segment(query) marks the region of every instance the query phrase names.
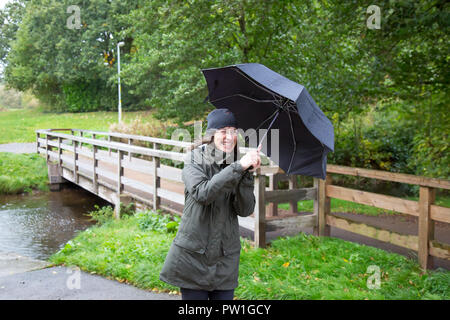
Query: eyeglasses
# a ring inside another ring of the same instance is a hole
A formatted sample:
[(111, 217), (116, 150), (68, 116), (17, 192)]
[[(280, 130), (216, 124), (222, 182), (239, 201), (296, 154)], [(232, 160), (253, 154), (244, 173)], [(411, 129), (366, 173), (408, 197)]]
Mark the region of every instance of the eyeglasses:
[(238, 131), (237, 129), (219, 129), (221, 130), (217, 130), (216, 133), (218, 133), (224, 135), (228, 134), (235, 135), (239, 132)]

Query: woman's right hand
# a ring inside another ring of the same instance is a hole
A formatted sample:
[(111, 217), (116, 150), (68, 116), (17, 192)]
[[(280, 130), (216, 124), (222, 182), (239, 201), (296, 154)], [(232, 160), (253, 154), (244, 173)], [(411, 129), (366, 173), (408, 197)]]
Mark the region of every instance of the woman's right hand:
[(257, 147), (259, 148), (256, 150), (252, 150), (247, 153), (240, 159), (240, 163), (244, 170), (248, 169), (250, 166), (254, 166), (253, 167), (251, 171), (253, 171), (260, 167), (261, 163), (260, 153), (261, 147)]

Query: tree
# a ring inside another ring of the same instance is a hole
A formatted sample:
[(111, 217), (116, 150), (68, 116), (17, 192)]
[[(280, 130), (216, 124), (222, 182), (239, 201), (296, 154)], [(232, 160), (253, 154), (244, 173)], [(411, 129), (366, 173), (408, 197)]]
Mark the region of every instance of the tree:
[[(115, 108), (117, 103), (115, 81), (116, 69), (103, 66), (103, 54), (106, 52), (115, 56), (115, 45), (119, 40), (118, 35), (124, 26), (119, 20), (120, 15), (127, 13), (136, 6), (134, 1), (105, 1), (99, 0), (87, 1), (76, 1), (36, 0), (27, 3), (24, 15), (16, 34), (16, 39), (12, 42), (11, 51), (8, 56), (5, 77), (9, 85), (20, 90), (32, 89), (38, 98), (51, 105), (54, 110), (67, 111), (86, 111)], [(80, 28), (70, 28), (67, 23), (71, 13), (67, 13), (67, 8), (72, 5), (77, 5), (80, 9), (81, 24)], [(129, 50), (132, 39), (127, 38), (125, 50)], [(123, 95), (127, 95), (126, 88)]]

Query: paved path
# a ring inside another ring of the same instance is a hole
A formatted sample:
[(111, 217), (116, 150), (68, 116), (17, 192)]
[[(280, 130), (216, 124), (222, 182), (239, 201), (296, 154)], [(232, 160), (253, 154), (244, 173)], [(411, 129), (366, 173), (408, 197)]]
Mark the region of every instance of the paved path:
[(24, 153), (36, 153), (36, 144), (37, 143), (34, 142), (30, 143), (16, 143), (0, 144), (0, 152)]
[(100, 276), (90, 274), (73, 268), (59, 267), (45, 268), (50, 265), (48, 262), (36, 260), (13, 253), (4, 253), (0, 252), (0, 300), (27, 300), (31, 299), (48, 300), (144, 300), (180, 300), (180, 295), (171, 295), (164, 293), (155, 293), (137, 288), (133, 286), (113, 280), (106, 279)]

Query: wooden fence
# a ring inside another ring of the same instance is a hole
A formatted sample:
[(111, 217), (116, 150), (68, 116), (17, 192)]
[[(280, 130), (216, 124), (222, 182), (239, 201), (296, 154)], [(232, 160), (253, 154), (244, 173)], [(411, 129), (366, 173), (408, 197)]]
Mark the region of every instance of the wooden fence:
[[(430, 267), (429, 255), (449, 259), (449, 246), (435, 241), (433, 235), (433, 221), (450, 222), (450, 209), (434, 205), (435, 188), (450, 189), (450, 181), (379, 171), (328, 165), (326, 180), (314, 178), (314, 186), (310, 188), (297, 188), (297, 176), (286, 176), (280, 168), (266, 158), (267, 165), (264, 165), (254, 173), (255, 179), (254, 193), (256, 200), (256, 206), (253, 215), (245, 218), (239, 217), (239, 225), (254, 231), (255, 246), (266, 247), (266, 230), (281, 227), (312, 227), (316, 235), (329, 236), (329, 227), (332, 226), (418, 251), (421, 266)], [(49, 167), (49, 183), (57, 185), (65, 180), (75, 183), (114, 204), (116, 217), (120, 216), (121, 203), (134, 203), (143, 208), (162, 209), (180, 215), (184, 204), (184, 187), (181, 177), (182, 169), (162, 164), (161, 159), (168, 159), (181, 162), (185, 151), (192, 143), (120, 133), (74, 129), (45, 129), (36, 131), (37, 152), (46, 156)], [(415, 236), (398, 234), (333, 216), (330, 211), (330, 198), (336, 198), (409, 214), (419, 217), (419, 235)], [(330, 173), (344, 174), (420, 185), (420, 201), (416, 202), (332, 185)], [(312, 214), (297, 214), (297, 201), (314, 200), (314, 209)], [(290, 203), (290, 214), (278, 216), (277, 203)], [(278, 181), (289, 180), (289, 188), (285, 190), (277, 190)], [(164, 146), (177, 147), (182, 151), (177, 152), (162, 150)], [(241, 153), (247, 152), (249, 148), (241, 148)], [(169, 204), (174, 202), (178, 207)], [(161, 199), (167, 202), (162, 204)]]
[[(330, 236), (330, 226), (334, 227), (417, 251), (420, 265), (423, 269), (432, 267), (432, 256), (450, 260), (450, 245), (437, 242), (434, 238), (434, 225), (436, 221), (450, 224), (450, 208), (434, 205), (436, 189), (450, 189), (450, 180), (429, 178), (412, 175), (334, 165), (327, 165), (327, 176), (325, 180), (319, 180), (319, 212), (318, 227), (319, 235)], [(418, 235), (406, 235), (377, 228), (332, 215), (330, 211), (330, 198), (334, 198), (394, 211), (413, 216), (418, 217)], [(332, 185), (331, 173), (363, 177), (416, 185), (420, 187), (419, 201), (408, 200), (396, 197)]]

